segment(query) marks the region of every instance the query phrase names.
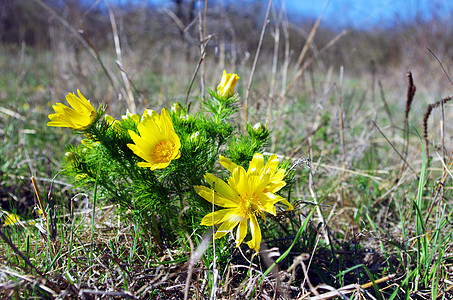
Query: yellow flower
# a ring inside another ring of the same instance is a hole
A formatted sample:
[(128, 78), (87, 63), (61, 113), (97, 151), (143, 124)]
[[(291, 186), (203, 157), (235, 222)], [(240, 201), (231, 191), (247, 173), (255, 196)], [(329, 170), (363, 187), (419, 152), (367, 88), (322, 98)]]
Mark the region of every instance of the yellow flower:
[(168, 113), (165, 109), (162, 109), (160, 117), (155, 111), (147, 112), (142, 116), (142, 121), (136, 126), (140, 134), (139, 135), (129, 129), (129, 133), (134, 143), (127, 146), (138, 156), (147, 161), (136, 164), (140, 167), (148, 167), (152, 170), (166, 168), (172, 160), (179, 158), (181, 154), (179, 150), (181, 146), (180, 140), (175, 131), (170, 117)]
[(239, 78), (236, 74), (232, 73), (227, 73), (224, 69), (223, 73), (223, 77), (222, 75), (221, 81), (217, 88), (217, 91), (220, 96), (227, 98), (231, 97), (234, 95), (234, 91), (235, 85), (237, 81)]
[(273, 194), (278, 191), (286, 184), (283, 180), (285, 170), (276, 171), (278, 164), (278, 159), (271, 157), (265, 166), (262, 154), (255, 154), (247, 171), (242, 167), (235, 164), (224, 157), (220, 156), (220, 163), (233, 173), (226, 183), (208, 172), (205, 176), (205, 180), (214, 188), (214, 200), (213, 197), (213, 190), (203, 186), (195, 186), (195, 191), (206, 200), (219, 206), (227, 208), (206, 215), (201, 222), (202, 225), (211, 226), (222, 223), (215, 234), (215, 238), (220, 238), (238, 226), (235, 239), (238, 247), (241, 244), (247, 233), (247, 225), (249, 220), (252, 238), (247, 243), (249, 247), (257, 252), (259, 251), (261, 240), (261, 232), (256, 215), (260, 215), (265, 220), (265, 212), (276, 215), (275, 203), (281, 202), (287, 205), (289, 210), (294, 208), (287, 200), (280, 196)]
[(4, 211), (5, 217), (4, 225), (6, 226), (15, 224), (19, 222), (20, 222), (19, 216), (13, 213), (11, 213)]
[(88, 128), (95, 120), (97, 115), (96, 111), (90, 102), (77, 90), (78, 97), (73, 93), (69, 93), (66, 97), (67, 102), (69, 103), (71, 107), (66, 106), (60, 103), (52, 106), (55, 111), (55, 113), (48, 116), (51, 121), (47, 123), (47, 126), (62, 127), (68, 127), (77, 130), (84, 130)]

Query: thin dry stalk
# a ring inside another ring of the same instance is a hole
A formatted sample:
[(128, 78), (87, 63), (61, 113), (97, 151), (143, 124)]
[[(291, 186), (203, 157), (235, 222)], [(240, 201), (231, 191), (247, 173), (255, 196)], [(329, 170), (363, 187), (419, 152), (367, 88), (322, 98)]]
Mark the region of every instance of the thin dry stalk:
[(284, 61), (282, 69), (282, 82), (280, 95), (280, 99), (281, 103), (284, 103), (284, 99), (286, 92), (287, 76), (290, 60), (290, 49), (289, 32), (288, 27), (289, 29), (289, 24), (286, 12), (285, 1), (282, 1), (282, 9), (283, 15), (282, 24), (282, 28), (285, 41)]
[(393, 123), (391, 112), (387, 101), (385, 95), (382, 83), (381, 79), (380, 81), (379, 79), (378, 84), (380, 92), (381, 100), (382, 100), (384, 105), (384, 109), (390, 121), (392, 128), (394, 128), (394, 121)]
[(96, 54), (94, 51), (82, 37), (76, 29), (72, 27), (69, 23), (54, 10), (49, 6), (41, 0), (35, 0), (36, 2), (46, 10), (54, 17), (66, 28), (73, 34), (76, 38), (88, 51), (94, 58), (96, 58)]
[(122, 299), (138, 299), (135, 297), (127, 292), (121, 292), (107, 291), (97, 290), (85, 289), (81, 289), (78, 294), (78, 295), (81, 299), (85, 299), (85, 295), (95, 295), (104, 296), (119, 297)]
[(84, 30), (77, 30), (72, 26), (53, 9), (41, 0), (34, 0), (45, 9), (60, 22), (63, 26), (69, 30), (84, 47), (93, 57), (99, 64), (102, 70), (107, 77), (113, 88), (118, 81), (114, 75), (108, 70), (106, 65), (103, 62), (101, 58), (99, 53)]
[[(339, 296), (349, 300), (349, 298), (344, 295), (356, 292), (360, 292), (365, 290), (373, 286), (373, 282), (369, 282), (361, 285), (353, 284), (349, 285), (336, 289), (330, 286), (325, 285), (325, 284), (318, 286), (318, 289), (322, 288), (323, 289), (327, 289), (332, 291), (323, 294), (319, 294), (313, 297), (309, 297), (311, 293), (309, 293), (298, 299), (322, 300), (327, 299), (331, 299)], [(391, 280), (396, 277), (396, 274), (392, 274), (385, 276), (378, 279), (374, 280), (374, 284), (378, 284), (387, 282)]]
[(301, 265), (303, 269), (305, 277), (303, 282), (301, 286), (303, 287), (305, 284), (306, 282), (311, 290), (313, 291), (314, 289), (312, 284), (310, 281), (308, 274), (308, 270), (310, 269), (314, 256), (315, 253), (317, 249), (320, 238), (318, 234), (316, 237), (316, 241), (312, 252), (310, 256), (310, 259), (307, 266), (305, 266), (302, 259), (301, 264)]
[(442, 158), (442, 162), (445, 163), (446, 159), (445, 161), (446, 152), (445, 148), (444, 131), (444, 105), (442, 102), (441, 107), (441, 117), (440, 121), (441, 139), (441, 144)]
[[(313, 181), (314, 174), (314, 170), (310, 167), (309, 174), (309, 191), (315, 205), (316, 205), (316, 209), (318, 216), (319, 219), (322, 224), (321, 232), (325, 240), (326, 245), (330, 245), (330, 241), (328, 229), (327, 225), (326, 220), (319, 204), (318, 198), (316, 193), (316, 189), (314, 185), (314, 179)], [(311, 158), (313, 154), (312, 147), (311, 138), (309, 139), (310, 151), (310, 156)]]
[[(214, 231), (212, 235), (213, 255), (213, 271), (214, 277), (212, 286), (211, 295), (210, 299), (215, 299), (217, 286), (218, 272), (218, 271), (216, 267), (215, 242), (215, 236)], [(213, 189), (212, 196), (212, 223), (214, 227), (215, 221), (214, 213), (215, 209), (215, 205), (214, 203), (215, 197), (215, 182), (213, 182), (212, 185), (212, 191)]]
[[(453, 179), (453, 175), (450, 170), (452, 168), (448, 168), (445, 162), (445, 158), (440, 156), (436, 151), (436, 153), (443, 167), (443, 174), (440, 180), (436, 182), (437, 187), (434, 196), (432, 201), (430, 201), (428, 207), (425, 219), (426, 224), (431, 216), (431, 213), (434, 207), (435, 206), (439, 204), (439, 202), (442, 202), (444, 198), (444, 194), (445, 188), (444, 184), (446, 179), (448, 175)], [(451, 155), (450, 158), (451, 160)]]
[[(38, 203), (39, 208), (47, 225), (46, 227), (53, 230), (50, 230), (52, 231), (48, 233), (52, 240), (55, 240), (56, 236), (55, 237), (56, 232), (56, 225), (55, 227), (53, 223), (53, 219), (51, 215), (49, 216), (46, 212), (46, 210), (40, 195), (40, 193), (37, 185), (34, 176), (32, 176), (31, 179), (33, 187)], [(50, 220), (50, 225), (49, 222), (49, 218)]]
[[(342, 65), (340, 68), (339, 86), (338, 84), (339, 94), (339, 112), (338, 116), (340, 141), (341, 143), (342, 157), (341, 161), (343, 170), (344, 169), (346, 169), (345, 160), (346, 158), (345, 149), (344, 134), (343, 117), (344, 112), (343, 107), (343, 71), (344, 69)], [(341, 178), (344, 178), (344, 173), (342, 172)]]
[(278, 62), (278, 58), (280, 39), (280, 25), (282, 21), (282, 9), (278, 15), (277, 15), (274, 9), (272, 11), (274, 19), (276, 19), (274, 30), (271, 34), (274, 39), (274, 46), (273, 50), (272, 63), (271, 76), (270, 85), (268, 97), (269, 98), (266, 115), (266, 125), (269, 122), (271, 115), (274, 100), (276, 85), (277, 70)]
[(304, 59), (313, 40), (315, 36), (317, 30), (327, 5), (328, 1), (324, 1), (323, 8), (317, 19), (310, 32), (302, 49), (298, 57), (297, 61), (295, 65), (295, 73), (297, 73), (303, 60)]
[[(274, 9), (272, 10), (275, 21), (276, 20), (273, 33), (271, 34), (274, 39), (274, 44), (272, 60), (271, 76), (269, 92), (268, 96), (271, 100), (274, 97), (275, 93), (276, 77), (278, 61), (279, 48), (280, 36), (280, 27), (282, 16), (282, 10), (277, 16)], [(269, 111), (270, 109), (270, 104), (269, 106)]]
[(22, 121), (26, 121), (27, 119), (26, 117), (16, 112), (4, 107), (0, 107), (0, 113), (2, 113), (11, 117), (18, 119)]
[[(201, 43), (199, 44), (203, 45), (203, 46), (200, 52), (203, 53), (205, 53), (206, 44), (203, 44), (206, 39), (206, 34), (207, 14), (207, 10), (208, 2), (209, 1), (205, 0), (204, 7), (203, 25), (203, 29), (202, 38), (200, 41)], [(205, 60), (203, 60), (202, 76), (201, 81), (201, 94), (203, 100), (205, 97), (205, 79), (206, 73)]]
[(191, 256), (188, 267), (187, 276), (185, 284), (184, 295), (184, 300), (187, 300), (189, 297), (190, 285), (190, 281), (191, 283), (194, 268), (194, 264), (198, 261), (195, 259), (194, 250), (194, 245), (192, 240), (187, 232), (184, 227), (181, 217), (183, 214), (188, 208), (189, 207), (185, 207), (179, 214), (178, 216), (178, 220), (180, 225), (180, 227), (189, 243)]
[(244, 101), (244, 121), (245, 125), (247, 123), (248, 111), (248, 99), (249, 97), (255, 71), (257, 62), (259, 56), (263, 41), (266, 28), (269, 21), (268, 19), (272, 0), (269, 0), (264, 21), (261, 32), (258, 47), (255, 56), (249, 79), (246, 94)]
[(209, 35), (206, 39), (206, 41), (204, 41), (203, 52), (202, 52), (196, 68), (194, 72), (191, 80), (189, 86), (186, 96), (185, 103), (185, 105), (188, 111), (189, 111), (190, 107), (190, 103), (188, 103), (188, 99), (194, 82), (197, 74), (201, 65), (205, 58), (206, 54), (206, 46), (211, 39), (213, 35)]
[(117, 63), (119, 67), (121, 75), (125, 88), (123, 91), (127, 102), (129, 111), (132, 113), (136, 113), (136, 108), (134, 96), (132, 90), (130, 81), (126, 71), (127, 67), (123, 61), (120, 40), (116, 23), (114, 12), (111, 6), (105, 1), (104, 1), (108, 9), (109, 16), (112, 28), (114, 44), (117, 58)]
[(306, 60), (304, 64), (300, 68), (295, 75), (291, 81), (286, 87), (285, 93), (286, 93), (291, 89), (298, 79), (312, 62), (319, 56), (322, 54), (338, 42), (342, 37), (348, 33), (349, 33), (349, 30), (344, 30), (338, 34), (331, 40), (322, 48), (321, 48), (317, 54), (310, 58)]
[(411, 166), (406, 159), (396, 148), (393, 144), (387, 137), (376, 123), (373, 119), (372, 121), (373, 125), (374, 125), (385, 139), (389, 144), (392, 148), (403, 161), (411, 170), (414, 174), (418, 174), (417, 173)]
[(24, 80), (26, 72), (23, 69), (23, 65), (25, 54), (25, 41), (22, 41), (21, 46), (18, 68), (16, 80), (17, 85), (16, 88), (16, 103), (17, 103), (22, 93), (22, 87)]
[[(20, 281), (21, 285), (26, 285), (23, 283), (27, 282), (31, 284), (35, 287), (36, 286), (53, 296), (54, 298), (58, 296), (61, 292), (60, 288), (47, 279), (41, 274), (40, 277), (37, 277), (29, 275), (25, 275), (19, 274), (13, 270), (2, 268), (2, 272), (6, 273), (11, 276), (13, 276), (17, 279), (18, 279), (22, 280)], [(13, 294), (17, 295), (17, 291)], [(0, 233), (2, 233), (1, 231), (0, 229)]]
[[(442, 188), (449, 174), (453, 180), (453, 177), (450, 172), (450, 171), (453, 167), (453, 148), (449, 156), (448, 162), (442, 161), (443, 166), (444, 168), (444, 172), (439, 182)], [(448, 163), (448, 168), (447, 166)]]
[[(282, 9), (281, 7), (282, 15), (282, 19), (281, 23), (285, 42), (284, 56), (284, 60), (281, 69), (281, 89), (279, 97), (280, 101), (280, 107), (284, 107), (285, 98), (286, 94), (286, 88), (288, 72), (290, 60), (290, 49), (289, 32), (288, 27), (289, 29), (289, 24), (286, 12), (285, 1), (281, 1)], [(272, 144), (271, 148), (273, 153), (275, 151), (276, 143), (276, 135), (272, 135)], [(276, 126), (278, 128), (280, 123), (282, 112), (281, 108), (277, 117)], [(269, 124), (271, 117), (271, 110), (269, 109), (266, 119), (266, 124)]]
[(437, 61), (441, 67), (442, 69), (444, 74), (445, 74), (451, 85), (453, 85), (453, 81), (452, 80), (448, 74), (448, 73), (445, 69), (442, 63), (434, 53), (431, 49), (427, 48), (427, 49), (434, 57)]

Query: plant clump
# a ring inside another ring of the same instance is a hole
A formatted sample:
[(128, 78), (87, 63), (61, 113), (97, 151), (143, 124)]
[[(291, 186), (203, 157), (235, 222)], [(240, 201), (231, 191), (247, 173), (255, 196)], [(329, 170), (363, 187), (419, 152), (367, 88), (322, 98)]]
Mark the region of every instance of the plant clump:
[[(79, 98), (71, 93), (66, 97), (72, 109), (60, 103), (54, 106), (56, 113), (49, 115), (49, 126), (67, 127), (84, 136), (79, 146), (68, 146), (65, 156), (64, 172), (79, 189), (95, 190), (99, 196), (115, 204), (121, 217), (131, 214), (139, 227), (151, 237), (157, 250), (162, 250), (164, 241), (168, 243), (184, 240), (184, 232), (195, 232), (201, 225), (212, 226), (222, 222), (215, 235), (215, 239), (224, 236), (239, 224), (236, 237), (238, 247), (247, 235), (247, 222), (251, 229), (251, 239), (247, 244), (258, 253), (262, 239), (257, 216), (265, 220), (265, 212), (276, 215), (275, 203), (280, 202), (293, 209), (289, 201), (277, 194), (287, 183), (283, 180), (289, 173), (283, 168), (278, 166), (279, 160), (275, 154), (271, 155), (265, 165), (261, 152), (269, 138), (269, 132), (263, 124), (247, 124), (243, 133), (235, 122), (239, 96), (233, 91), (239, 76), (224, 72), (216, 91), (209, 91), (209, 97), (202, 103), (204, 112), (190, 113), (178, 103), (174, 103), (169, 111), (162, 107), (160, 115), (155, 111), (146, 109), (141, 115), (127, 111), (119, 120), (104, 114), (106, 108), (101, 105), (97, 111), (87, 99), (78, 91)], [(219, 167), (219, 163), (233, 175), (227, 179), (228, 184), (223, 181), (225, 174)], [(228, 209), (214, 211), (209, 202)], [(242, 166), (248, 163), (249, 167), (247, 171)]]

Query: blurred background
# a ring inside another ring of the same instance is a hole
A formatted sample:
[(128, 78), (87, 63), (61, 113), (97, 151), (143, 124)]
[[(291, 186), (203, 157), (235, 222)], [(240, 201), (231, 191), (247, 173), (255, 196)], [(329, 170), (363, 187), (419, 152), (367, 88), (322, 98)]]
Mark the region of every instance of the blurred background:
[[(120, 70), (115, 61), (119, 59), (131, 82), (135, 84), (136, 101), (146, 102), (145, 98), (163, 97), (166, 99), (185, 93), (195, 68), (206, 45), (205, 61), (211, 62), (204, 78), (210, 87), (218, 80), (221, 69), (226, 68), (233, 71), (244, 66), (250, 69), (258, 46), (268, 2), (263, 0), (226, 1), (174, 0), (174, 1), (108, 0), (4, 0), (0, 2), (0, 40), (5, 49), (2, 50), (18, 59), (3, 63), (2, 69), (9, 67), (18, 75), (27, 78), (27, 70), (19, 70), (26, 74), (17, 74), (21, 59), (28, 57), (36, 60), (41, 55), (49, 55), (42, 63), (51, 69), (53, 77), (33, 76), (44, 88), (52, 87), (53, 99), (77, 88), (94, 93), (93, 97), (118, 98), (118, 85), (121, 84)], [(353, 1), (353, 0), (332, 0), (332, 1), (272, 1), (259, 61), (262, 66), (271, 66), (258, 71), (257, 77), (270, 70), (277, 59), (277, 70), (285, 61), (290, 69), (311, 60), (310, 69), (326, 74), (330, 67), (336, 72), (341, 65), (346, 72), (357, 75), (365, 73), (392, 73), (420, 68), (426, 72), (425, 77), (432, 77), (430, 65), (434, 62), (433, 73), (441, 69), (430, 49), (448, 70), (453, 52), (452, 19), (453, 3), (445, 0)], [(177, 86), (166, 87), (163, 83), (173, 76), (183, 77), (183, 81), (177, 80)], [(36, 52), (21, 56), (20, 48)], [(446, 83), (443, 79), (436, 83), (440, 87)], [(94, 80), (92, 74), (97, 73), (102, 77)], [(199, 85), (195, 85), (192, 91), (196, 93)], [(247, 73), (241, 83), (246, 84)], [(308, 41), (308, 49), (303, 50)]]

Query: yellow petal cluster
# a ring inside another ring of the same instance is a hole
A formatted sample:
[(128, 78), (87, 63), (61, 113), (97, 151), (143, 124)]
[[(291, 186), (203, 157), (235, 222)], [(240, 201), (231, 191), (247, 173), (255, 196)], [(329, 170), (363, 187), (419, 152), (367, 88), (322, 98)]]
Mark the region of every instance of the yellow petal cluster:
[(10, 213), (5, 211), (5, 218), (4, 225), (6, 226), (15, 224), (19, 222), (20, 222), (20, 220), (19, 216), (13, 213)]
[(217, 88), (217, 91), (220, 96), (226, 98), (232, 97), (234, 94), (234, 90), (236, 83), (239, 78), (237, 74), (231, 73), (227, 73), (224, 69), (223, 74), (223, 75), (219, 84)]
[(84, 130), (88, 128), (95, 120), (97, 115), (96, 111), (90, 102), (77, 90), (78, 97), (73, 93), (69, 93), (66, 97), (67, 101), (71, 107), (58, 103), (52, 106), (55, 112), (55, 113), (48, 116), (50, 120), (47, 124), (47, 126), (62, 127), (66, 127), (71, 128), (77, 130)]
[(139, 115), (130, 113), (130, 112), (128, 109), (126, 112), (126, 115), (122, 115), (122, 120), (125, 121), (130, 119), (131, 120), (136, 124), (138, 124), (140, 121), (140, 117)]
[(111, 116), (107, 114), (104, 117), (105, 122), (112, 128), (116, 130), (120, 130), (121, 129), (120, 122)]
[(208, 172), (204, 177), (207, 182), (215, 190), (202, 186), (195, 186), (195, 191), (206, 200), (217, 205), (226, 208), (215, 212), (207, 214), (201, 221), (201, 225), (212, 226), (215, 224), (221, 224), (215, 234), (215, 238), (220, 238), (238, 226), (235, 237), (236, 243), (239, 246), (246, 236), (248, 225), (250, 225), (251, 236), (251, 240), (247, 242), (248, 246), (258, 252), (260, 247), (261, 239), (261, 231), (258, 222), (257, 216), (259, 215), (265, 220), (265, 212), (276, 215), (275, 203), (281, 202), (288, 206), (288, 210), (292, 210), (293, 206), (284, 198), (275, 194), (287, 183), (283, 181), (286, 170), (282, 169), (278, 170), (278, 159), (276, 155), (272, 155), (265, 164), (263, 154), (256, 153), (249, 165), (247, 172), (243, 167), (237, 165), (227, 158), (220, 156), (220, 164), (230, 171), (232, 175), (227, 181), (227, 183)]
[(181, 154), (180, 151), (181, 144), (179, 138), (175, 132), (170, 116), (166, 110), (162, 108), (160, 117), (155, 111), (147, 111), (143, 114), (141, 122), (136, 125), (140, 135), (137, 134), (133, 131), (129, 130), (130, 136), (135, 144), (127, 144), (128, 147), (138, 156), (146, 161), (136, 164), (140, 167), (149, 167), (151, 170), (162, 169), (168, 166), (172, 160), (179, 158)]

